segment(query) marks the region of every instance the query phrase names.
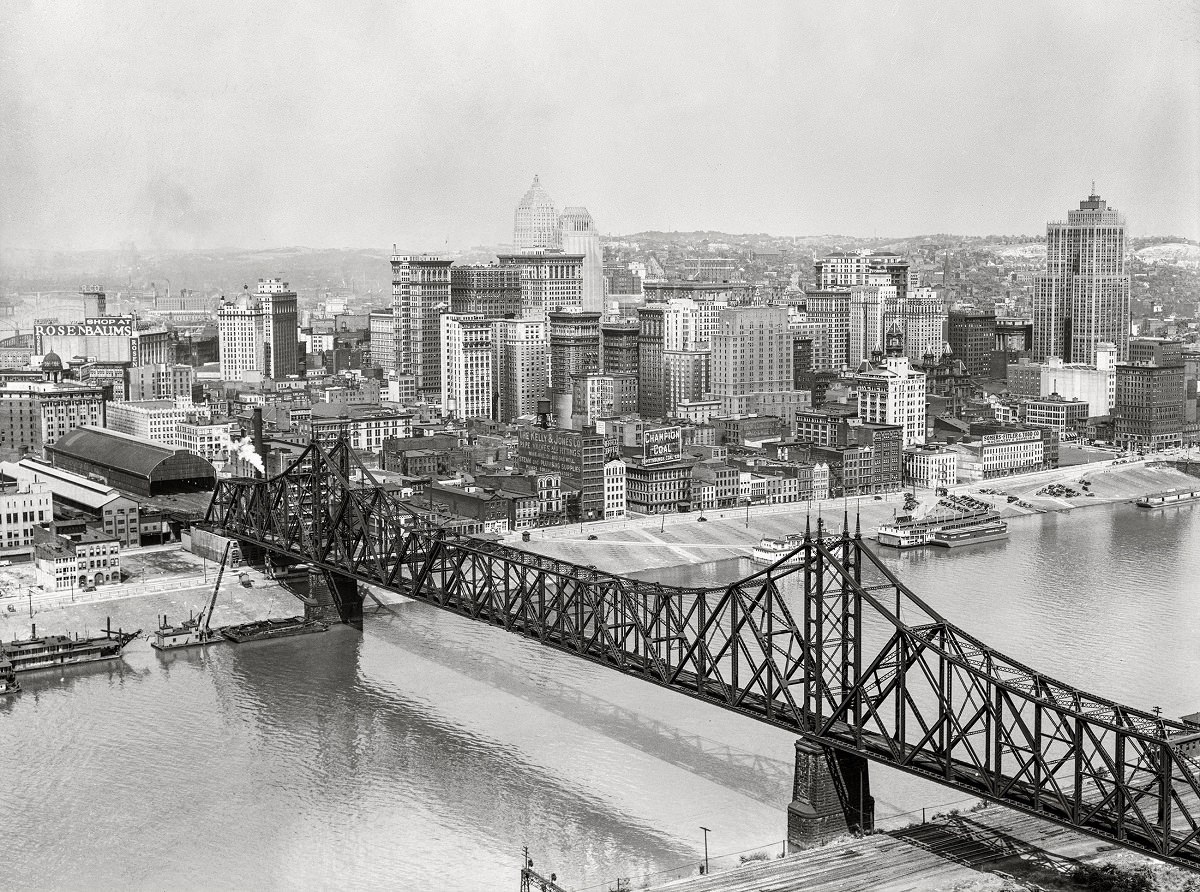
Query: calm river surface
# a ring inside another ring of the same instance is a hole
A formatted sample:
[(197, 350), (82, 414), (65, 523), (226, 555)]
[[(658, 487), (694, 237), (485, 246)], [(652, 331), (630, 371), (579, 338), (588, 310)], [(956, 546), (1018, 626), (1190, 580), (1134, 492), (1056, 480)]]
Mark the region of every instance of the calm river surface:
[[(324, 635), (160, 656), (139, 640), (117, 664), (23, 677), (24, 693), (0, 703), (0, 823), (4, 838), (0, 886), (6, 889), (263, 889), (356, 888), (516, 889), (521, 847), (569, 888), (608, 888), (613, 879), (698, 863), (705, 825), (712, 854), (780, 847), (791, 783), (792, 736), (420, 604), (404, 604), (391, 616), (369, 617), (363, 634), (340, 627)], [(1016, 521), (1009, 541), (960, 550), (886, 554), (903, 579), (948, 618), (1022, 661), (1102, 695), (1177, 716), (1200, 710), (1200, 505), (1150, 513), (1123, 504)], [(873, 767), (880, 817), (957, 800), (955, 792)], [(659, 577), (686, 585), (727, 577), (733, 568), (725, 561)]]

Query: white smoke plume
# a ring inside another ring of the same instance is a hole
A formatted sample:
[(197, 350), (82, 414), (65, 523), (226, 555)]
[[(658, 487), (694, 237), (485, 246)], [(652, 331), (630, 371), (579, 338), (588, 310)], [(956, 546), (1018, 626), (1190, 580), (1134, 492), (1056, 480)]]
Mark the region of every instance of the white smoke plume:
[(244, 438), (233, 440), (227, 437), (222, 441), (222, 446), (228, 453), (231, 460), (239, 459), (248, 463), (265, 476), (265, 466), (262, 458), (257, 452), (251, 438)]

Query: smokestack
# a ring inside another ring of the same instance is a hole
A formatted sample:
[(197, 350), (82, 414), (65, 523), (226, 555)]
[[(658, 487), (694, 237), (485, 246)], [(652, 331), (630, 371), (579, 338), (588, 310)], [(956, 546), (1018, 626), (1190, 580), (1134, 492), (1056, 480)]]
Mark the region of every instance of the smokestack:
[(266, 454), (263, 441), (263, 416), (261, 407), (255, 406), (252, 411), (252, 432), (254, 449), (263, 460), (264, 464), (264, 471), (257, 471), (258, 477), (265, 477), (265, 456)]

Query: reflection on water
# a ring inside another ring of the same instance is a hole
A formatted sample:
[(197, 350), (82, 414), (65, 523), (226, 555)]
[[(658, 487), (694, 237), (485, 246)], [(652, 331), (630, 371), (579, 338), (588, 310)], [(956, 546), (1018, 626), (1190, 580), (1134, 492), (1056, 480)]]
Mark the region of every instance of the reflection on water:
[[(407, 604), (367, 621), (363, 634), (341, 627), (322, 635), (158, 655), (140, 641), (117, 663), (23, 676), (24, 693), (0, 702), (0, 772), (8, 852), (4, 888), (510, 888), (525, 844), (571, 888), (696, 861), (704, 843), (698, 825), (708, 826), (714, 854), (780, 841), (790, 792), (791, 738), (783, 732), (422, 604)], [(910, 586), (951, 620), (1036, 667), (1105, 695), (1179, 715), (1200, 708), (1200, 509), (1147, 512), (1121, 506), (1016, 521), (1009, 541), (950, 551), (879, 552)], [(872, 777), (883, 815), (956, 798), (952, 792), (877, 769)], [(658, 579), (680, 585), (717, 585), (761, 569), (744, 558), (674, 569)]]

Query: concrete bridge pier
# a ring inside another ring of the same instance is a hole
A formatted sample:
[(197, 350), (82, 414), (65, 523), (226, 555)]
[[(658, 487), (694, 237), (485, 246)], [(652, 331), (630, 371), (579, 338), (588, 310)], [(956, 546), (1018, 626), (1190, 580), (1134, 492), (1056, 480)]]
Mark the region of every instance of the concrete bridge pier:
[(309, 575), (309, 595), (305, 602), (305, 619), (314, 619), (326, 622), (350, 624), (361, 631), (363, 623), (363, 596), (360, 592), (357, 580), (352, 577), (326, 570), (311, 569)]
[[(853, 830), (864, 831), (874, 828), (874, 801), (869, 788), (868, 761), (863, 757), (826, 748), (799, 738), (795, 744), (795, 766), (793, 800), (788, 807), (787, 847), (790, 852), (821, 846)], [(839, 794), (835, 771), (841, 779), (846, 801)]]
[[(249, 566), (261, 568), (265, 565), (266, 557), (266, 551), (262, 547), (236, 539), (238, 550), (244, 563)], [(226, 569), (235, 573), (234, 568), (230, 565)], [(215, 559), (219, 560), (219, 556)]]

